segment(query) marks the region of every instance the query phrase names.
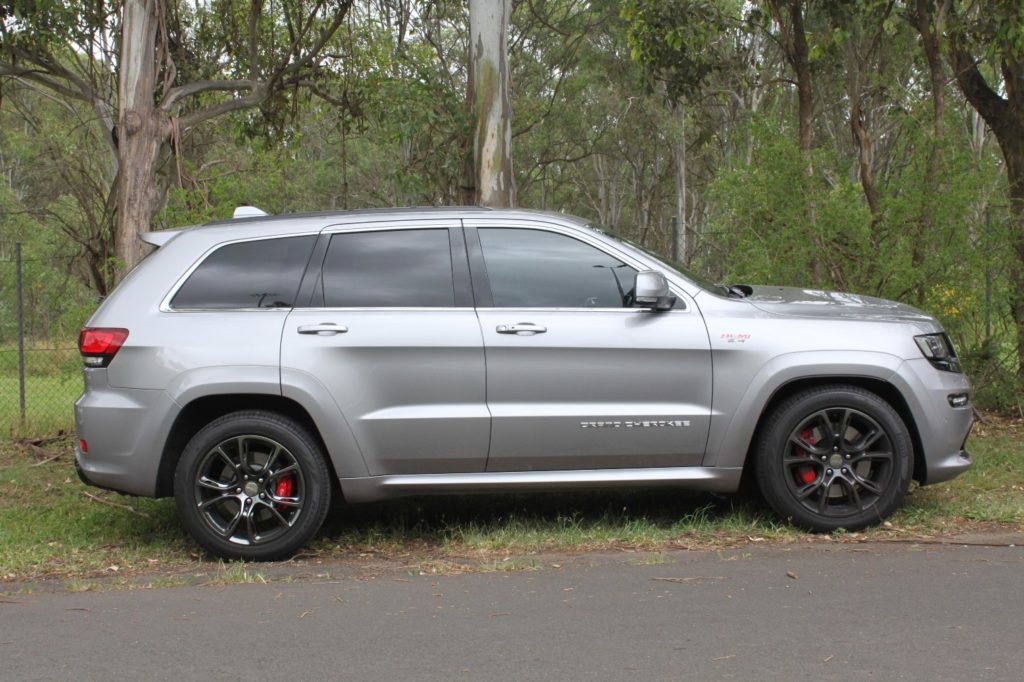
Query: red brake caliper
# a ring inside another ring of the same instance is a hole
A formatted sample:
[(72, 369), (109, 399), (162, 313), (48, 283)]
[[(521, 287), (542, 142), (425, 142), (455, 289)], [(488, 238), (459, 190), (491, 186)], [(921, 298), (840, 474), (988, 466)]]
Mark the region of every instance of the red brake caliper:
[[(275, 485), (274, 493), (277, 498), (291, 497), (293, 490), (293, 478), (290, 474), (280, 478)], [(287, 507), (281, 503), (274, 506), (278, 511), (282, 511)]]
[[(812, 483), (817, 479), (817, 475), (813, 467), (809, 466), (802, 466), (797, 468), (795, 472), (797, 483), (804, 485), (808, 485)], [(801, 438), (812, 445), (816, 443), (811, 430), (807, 429), (800, 433)], [(796, 451), (809, 458), (811, 455), (801, 448), (796, 448)]]

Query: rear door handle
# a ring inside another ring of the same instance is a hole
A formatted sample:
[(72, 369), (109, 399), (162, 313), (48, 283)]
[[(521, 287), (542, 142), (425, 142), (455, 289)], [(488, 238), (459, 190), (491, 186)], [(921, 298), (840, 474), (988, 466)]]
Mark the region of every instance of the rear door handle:
[(319, 335), (328, 336), (348, 332), (348, 327), (332, 323), (320, 323), (322, 324), (303, 325), (296, 328), (299, 334)]
[(496, 332), (502, 334), (537, 334), (546, 332), (547, 328), (543, 326), (527, 322), (512, 324), (504, 324), (496, 326)]

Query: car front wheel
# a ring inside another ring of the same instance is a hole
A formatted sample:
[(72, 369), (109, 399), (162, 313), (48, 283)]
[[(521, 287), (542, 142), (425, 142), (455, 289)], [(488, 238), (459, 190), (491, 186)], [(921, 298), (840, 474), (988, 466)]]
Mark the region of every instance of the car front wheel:
[(856, 386), (835, 385), (812, 388), (799, 392), (775, 408), (760, 431), (756, 452), (757, 479), (763, 495), (777, 513), (796, 524), (814, 531), (857, 530), (881, 522), (900, 506), (908, 490), (912, 475), (913, 447), (908, 429), (896, 411), (878, 395)]
[(245, 411), (225, 415), (200, 430), (188, 443), (177, 465), (174, 486), (177, 508), (184, 525), (198, 543), (213, 554), (226, 559), (269, 561), (287, 558), (308, 541), (319, 529), (328, 511), (331, 493), (328, 470), (320, 446), (300, 424), (279, 414), (261, 411)]

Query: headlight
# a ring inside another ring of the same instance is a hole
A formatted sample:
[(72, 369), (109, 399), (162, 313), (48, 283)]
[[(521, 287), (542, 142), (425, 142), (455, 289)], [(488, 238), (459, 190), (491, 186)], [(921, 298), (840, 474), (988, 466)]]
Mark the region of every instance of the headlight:
[(960, 363), (950, 339), (945, 333), (930, 334), (915, 336), (915, 340), (924, 356), (930, 361), (933, 366), (940, 370), (958, 373), (962, 371)]

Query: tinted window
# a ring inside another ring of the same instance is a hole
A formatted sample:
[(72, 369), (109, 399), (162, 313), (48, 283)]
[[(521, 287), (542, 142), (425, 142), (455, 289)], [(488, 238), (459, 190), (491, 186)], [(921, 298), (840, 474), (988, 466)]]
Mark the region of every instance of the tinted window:
[(333, 235), (328, 249), (323, 270), (324, 303), (328, 307), (452, 307), (455, 303), (450, 243), (447, 229), (424, 229), (350, 233)]
[(627, 306), (636, 270), (597, 249), (578, 240), (559, 234), (535, 229), (479, 229), (482, 249), (495, 307), (615, 308)]
[(316, 238), (314, 235), (234, 243), (220, 248), (208, 256), (191, 275), (173, 298), (171, 306), (181, 309), (215, 309), (291, 307)]

